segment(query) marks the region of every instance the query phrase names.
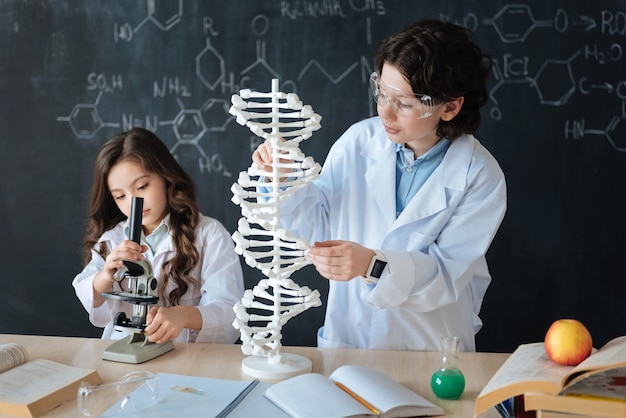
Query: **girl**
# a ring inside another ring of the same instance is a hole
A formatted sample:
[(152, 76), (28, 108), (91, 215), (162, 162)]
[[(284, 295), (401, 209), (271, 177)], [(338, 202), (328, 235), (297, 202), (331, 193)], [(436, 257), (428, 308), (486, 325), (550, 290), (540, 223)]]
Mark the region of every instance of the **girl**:
[[(117, 282), (113, 279), (117, 269), (124, 263), (120, 259), (137, 260), (147, 259), (152, 265), (154, 275), (158, 281), (159, 304), (148, 312), (144, 333), (150, 342), (163, 343), (170, 340), (227, 343), (232, 343), (238, 338), (238, 331), (231, 325), (235, 317), (233, 307), (242, 297), (244, 288), (242, 270), (230, 235), (219, 222), (200, 213), (195, 201), (195, 187), (192, 180), (174, 158), (163, 142), (148, 130), (136, 128), (111, 138), (101, 149), (96, 160), (88, 223), (84, 245), (86, 267), (72, 280), (76, 294), (87, 311), (93, 325), (104, 328), (102, 338), (121, 339), (130, 333), (123, 331), (115, 331), (113, 321), (116, 314), (121, 311), (132, 317), (132, 304), (114, 299), (103, 298), (102, 293), (122, 290), (126, 281)], [(132, 196), (143, 198), (142, 230), (141, 245), (127, 239)]]
[[(479, 310), (490, 280), (485, 254), (500, 225), (506, 209), (506, 189), (504, 176), (497, 162), (473, 135), (481, 123), (479, 109), (489, 99), (485, 85), (492, 61), (472, 40), (472, 34), (466, 29), (450, 23), (427, 20), (415, 24), (383, 41), (375, 56), (376, 72), (372, 74), (370, 84), (379, 115), (354, 124), (331, 148), (319, 178), (297, 192), (281, 209), (283, 224), (295, 234), (316, 243), (307, 254), (319, 273), (330, 281), (325, 323), (318, 333), (318, 346), (384, 349), (441, 350), (441, 337), (452, 335), (460, 337), (462, 350), (475, 351), (475, 334), (480, 328)], [(254, 152), (253, 161), (270, 170), (271, 146), (267, 141)]]

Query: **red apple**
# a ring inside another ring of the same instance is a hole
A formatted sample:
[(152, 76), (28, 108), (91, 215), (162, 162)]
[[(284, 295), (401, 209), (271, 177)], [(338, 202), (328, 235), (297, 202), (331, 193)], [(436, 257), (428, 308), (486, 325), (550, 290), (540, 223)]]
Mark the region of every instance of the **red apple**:
[(576, 366), (584, 360), (591, 354), (592, 348), (592, 338), (589, 331), (580, 321), (573, 319), (560, 319), (553, 322), (549, 328), (545, 336), (544, 343), (545, 350), (548, 358), (557, 364), (571, 366)]

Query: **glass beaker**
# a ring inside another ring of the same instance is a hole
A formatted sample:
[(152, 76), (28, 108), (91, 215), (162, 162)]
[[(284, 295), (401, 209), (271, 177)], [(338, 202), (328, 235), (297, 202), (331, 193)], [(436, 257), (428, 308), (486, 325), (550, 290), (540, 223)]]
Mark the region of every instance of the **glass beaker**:
[(440, 366), (433, 374), (431, 378), (431, 387), (436, 396), (443, 399), (458, 399), (461, 395), (465, 387), (465, 377), (459, 369), (459, 360), (458, 356), (460, 339), (455, 336), (447, 336), (442, 339), (443, 347), (441, 354), (441, 362)]

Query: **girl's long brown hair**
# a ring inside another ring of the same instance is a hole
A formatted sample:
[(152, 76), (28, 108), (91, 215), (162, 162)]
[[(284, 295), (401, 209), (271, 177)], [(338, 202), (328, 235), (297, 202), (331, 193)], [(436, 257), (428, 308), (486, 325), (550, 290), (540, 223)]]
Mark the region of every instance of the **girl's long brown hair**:
[[(135, 128), (111, 138), (101, 149), (96, 159), (92, 190), (89, 205), (89, 218), (84, 241), (85, 265), (91, 260), (91, 251), (97, 243), (102, 234), (127, 218), (118, 208), (108, 188), (108, 176), (112, 167), (122, 161), (135, 161), (146, 171), (160, 175), (166, 183), (168, 209), (170, 214), (170, 228), (176, 252), (174, 257), (163, 265), (162, 271), (164, 279), (159, 285), (159, 297), (167, 301), (170, 306), (177, 305), (191, 284), (197, 285), (199, 280), (190, 276), (190, 272), (199, 260), (199, 255), (194, 243), (196, 226), (199, 219), (199, 211), (195, 199), (195, 186), (191, 178), (175, 159), (166, 146), (154, 133), (142, 128)], [(102, 244), (97, 250), (105, 259), (112, 249)], [(166, 286), (170, 280), (177, 286), (168, 295), (164, 295)]]

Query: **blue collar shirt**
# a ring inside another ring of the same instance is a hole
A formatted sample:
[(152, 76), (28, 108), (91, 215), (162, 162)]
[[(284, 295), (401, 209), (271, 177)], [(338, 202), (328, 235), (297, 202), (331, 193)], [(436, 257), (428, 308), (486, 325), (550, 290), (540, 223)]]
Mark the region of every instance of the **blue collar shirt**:
[(439, 165), (443, 159), (451, 143), (448, 139), (443, 138), (428, 151), (415, 160), (413, 151), (402, 144), (396, 144), (396, 217), (398, 217), (413, 197)]

